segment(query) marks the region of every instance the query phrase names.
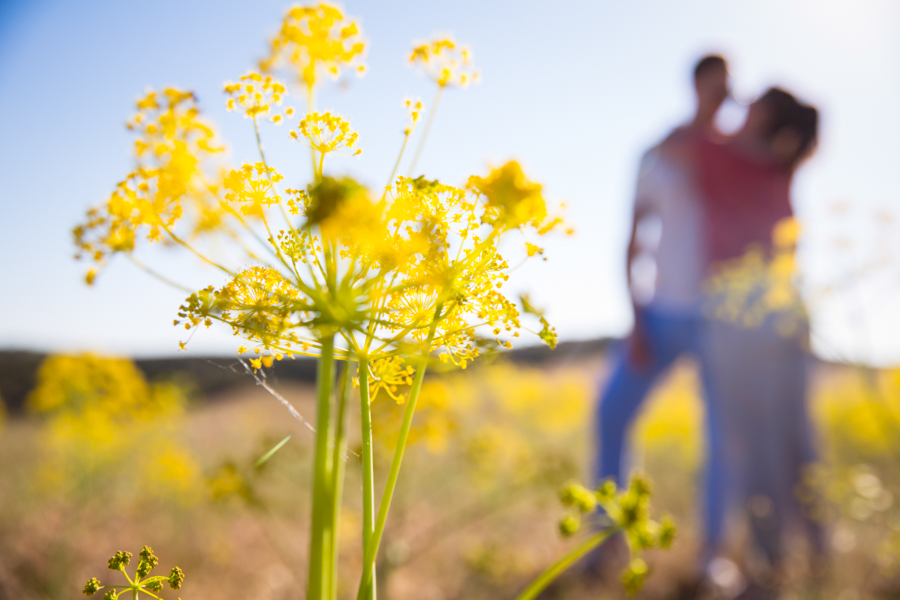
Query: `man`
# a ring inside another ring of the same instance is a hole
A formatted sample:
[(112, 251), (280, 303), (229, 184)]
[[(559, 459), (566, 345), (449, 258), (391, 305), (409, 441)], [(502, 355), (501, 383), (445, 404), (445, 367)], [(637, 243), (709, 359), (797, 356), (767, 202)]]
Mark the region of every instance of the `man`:
[[(719, 137), (714, 118), (729, 92), (727, 64), (721, 56), (709, 55), (700, 60), (693, 71), (697, 103), (694, 117), (689, 123), (676, 129), (660, 143), (648, 151), (642, 159), (637, 184), (632, 231), (627, 254), (627, 273), (633, 301), (635, 320), (634, 330), (613, 367), (612, 375), (600, 398), (597, 427), (601, 454), (597, 472), (598, 479), (614, 478), (621, 487), (627, 478), (622, 469), (626, 434), (641, 404), (652, 386), (682, 354), (691, 353), (699, 357), (698, 346), (700, 340), (702, 285), (705, 274), (705, 220), (692, 166), (692, 149), (698, 136)], [(724, 508), (719, 430), (715, 425), (715, 408), (707, 401), (709, 448), (706, 489), (706, 534), (708, 539), (717, 540), (721, 533)], [(653, 253), (656, 264), (656, 280), (652, 298), (645, 305), (637, 300), (638, 292), (635, 280), (635, 261), (647, 251), (642, 225), (651, 217), (659, 221), (661, 232)]]

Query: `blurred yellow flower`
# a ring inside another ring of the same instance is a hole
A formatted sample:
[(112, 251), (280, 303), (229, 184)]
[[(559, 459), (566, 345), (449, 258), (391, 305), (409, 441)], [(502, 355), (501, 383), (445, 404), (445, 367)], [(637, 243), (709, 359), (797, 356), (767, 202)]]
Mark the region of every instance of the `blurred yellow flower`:
[(423, 69), (429, 77), (435, 81), (441, 88), (450, 86), (463, 87), (478, 81), (480, 74), (471, 68), (472, 59), (471, 53), (466, 47), (460, 46), (452, 39), (448, 37), (441, 37), (414, 47), (409, 57), (410, 63)]
[(419, 120), (424, 109), (422, 102), (420, 98), (410, 99), (412, 98), (404, 98), (404, 105), (407, 110), (408, 120), (408, 124), (404, 131), (404, 135), (409, 135)]
[(548, 213), (541, 185), (527, 180), (519, 164), (513, 160), (493, 170), (486, 177), (471, 176), (468, 181), (466, 188), (485, 197), (487, 201), (482, 219), (488, 224), (510, 228), (515, 228), (529, 225), (537, 229), (539, 233), (544, 233), (561, 223), (561, 219), (548, 219)]
[(241, 76), (239, 83), (225, 83), (224, 90), (230, 97), (227, 103), (228, 110), (237, 110), (238, 106), (244, 109), (245, 116), (254, 120), (260, 115), (268, 116), (273, 123), (280, 123), (284, 117), (290, 118), (293, 114), (293, 108), (287, 108), (283, 114), (276, 111), (275, 107), (281, 105), (284, 97), (287, 93), (284, 85), (268, 75), (251, 72), (246, 75)]
[(686, 365), (678, 365), (662, 384), (654, 390), (646, 403), (646, 407), (635, 421), (633, 437), (639, 457), (665, 458), (689, 473), (694, 473), (699, 469), (703, 455), (703, 429), (704, 409), (700, 397), (700, 386), (696, 371)]
[(716, 266), (714, 273), (705, 284), (708, 300), (706, 310), (714, 318), (731, 322), (746, 328), (760, 327), (767, 319), (774, 319), (777, 331), (786, 336), (796, 335), (806, 328), (807, 314), (798, 289), (795, 249), (800, 230), (799, 224), (791, 217), (780, 221), (774, 226), (772, 234), (773, 245), (771, 254), (764, 253), (758, 246), (750, 247), (743, 256)]
[(298, 81), (312, 89), (324, 72), (336, 78), (345, 67), (363, 73), (365, 66), (362, 60), (366, 45), (358, 26), (354, 20), (345, 18), (340, 9), (333, 5), (321, 3), (316, 6), (307, 7), (298, 5), (293, 6), (285, 16), (279, 33), (271, 40), (269, 56), (260, 62), (261, 71), (266, 72), (283, 64)]
[(190, 501), (196, 500), (199, 469), (190, 451), (174, 439), (179, 420), (184, 411), (185, 393), (181, 386), (171, 383), (148, 384), (131, 361), (85, 354), (73, 356), (51, 356), (39, 368), (36, 386), (27, 399), (28, 408), (44, 416), (42, 462), (38, 476), (39, 487), (54, 495), (62, 489), (67, 493), (113, 494), (122, 493), (136, 494), (135, 498), (160, 498)]

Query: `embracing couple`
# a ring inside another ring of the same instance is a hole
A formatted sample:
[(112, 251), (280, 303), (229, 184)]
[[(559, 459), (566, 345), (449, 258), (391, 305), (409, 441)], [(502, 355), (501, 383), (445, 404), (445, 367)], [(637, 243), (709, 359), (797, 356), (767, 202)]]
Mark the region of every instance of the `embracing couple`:
[[(729, 94), (729, 74), (725, 59), (712, 55), (700, 60), (693, 71), (697, 103), (694, 120), (676, 129), (642, 158), (636, 192), (633, 227), (628, 253), (629, 284), (636, 258), (650, 252), (656, 263), (655, 288), (649, 301), (634, 303), (635, 327), (615, 362), (599, 402), (597, 426), (599, 445), (598, 479), (615, 478), (621, 486), (626, 483), (626, 434), (649, 391), (680, 355), (693, 354), (700, 366), (706, 415), (706, 459), (703, 496), (705, 537), (704, 568), (723, 551), (729, 517), (739, 512), (747, 515), (752, 539), (775, 569), (782, 558), (782, 533), (793, 526), (803, 532), (817, 553), (821, 548), (819, 532), (793, 494), (805, 466), (815, 458), (806, 408), (806, 323), (786, 329), (776, 313), (755, 310), (752, 320), (734, 310), (735, 302), (726, 286), (711, 292), (709, 282), (754, 255), (756, 264), (770, 264), (782, 243), (772, 232), (792, 216), (790, 189), (794, 172), (817, 144), (818, 112), (782, 89), (770, 88), (749, 106), (744, 124), (735, 134), (725, 136), (716, 128), (716, 115)], [(748, 284), (732, 276), (744, 307), (748, 293), (765, 306), (766, 286), (748, 292)], [(645, 222), (651, 217), (659, 223), (658, 235), (648, 243)]]

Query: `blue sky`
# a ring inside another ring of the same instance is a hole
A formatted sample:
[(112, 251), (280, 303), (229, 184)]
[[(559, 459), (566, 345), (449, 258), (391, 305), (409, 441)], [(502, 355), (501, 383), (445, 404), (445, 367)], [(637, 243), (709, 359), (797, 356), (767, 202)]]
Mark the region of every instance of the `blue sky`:
[[(516, 272), (517, 286), (531, 291), (566, 340), (623, 334), (630, 326), (623, 261), (635, 167), (642, 150), (691, 113), (690, 68), (701, 54), (718, 50), (731, 60), (737, 95), (748, 99), (772, 83), (787, 87), (822, 110), (822, 141), (818, 154), (797, 176), (794, 204), (807, 232), (802, 259), (811, 289), (819, 290), (812, 305), (816, 349), (820, 354), (888, 363), (900, 362), (900, 235), (896, 219), (900, 218), (900, 113), (900, 5), (893, 1), (765, 0), (749, 3), (712, 1), (556, 2), (462, 2), (344, 2), (345, 12), (359, 18), (370, 45), (367, 76), (324, 87), (318, 104), (347, 116), (359, 132), (363, 156), (333, 163), (334, 172), (352, 174), (373, 187), (382, 186), (398, 150), (404, 115), (400, 102), (406, 94), (432, 101), (434, 87), (404, 64), (411, 42), (445, 32), (470, 45), (483, 80), (471, 89), (450, 91), (443, 100), (418, 170), (452, 184), (511, 158), (518, 159), (551, 199), (565, 201), (578, 235), (549, 242), (546, 262), (535, 262)], [(123, 126), (138, 95), (148, 88), (172, 85), (196, 90), (204, 112), (228, 143), (231, 163), (255, 158), (249, 122), (225, 111), (221, 82), (241, 76), (262, 55), (288, 4), (280, 1), (111, 1), (36, 0), (18, 4), (7, 1), (0, 10), (0, 226), (0, 347), (48, 350), (93, 350), (148, 356), (174, 353), (182, 333), (170, 325), (183, 294), (156, 282), (123, 261), (115, 261), (91, 289), (81, 283), (85, 267), (73, 262), (70, 230), (88, 207), (102, 201), (129, 168), (130, 137)], [(232, 353), (237, 345), (227, 332), (211, 330), (193, 337), (190, 353)], [(276, 161), (294, 159), (284, 128), (263, 132)], [(200, 287), (219, 281), (174, 259), (162, 259)]]

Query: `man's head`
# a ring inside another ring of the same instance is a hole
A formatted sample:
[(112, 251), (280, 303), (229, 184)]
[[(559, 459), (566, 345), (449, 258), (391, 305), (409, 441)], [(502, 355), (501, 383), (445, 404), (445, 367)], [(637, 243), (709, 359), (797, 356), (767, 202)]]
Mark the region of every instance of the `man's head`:
[(694, 81), (698, 104), (698, 115), (703, 114), (708, 115), (716, 112), (729, 94), (728, 75), (727, 63), (723, 57), (718, 55), (708, 55), (699, 60), (694, 69)]

